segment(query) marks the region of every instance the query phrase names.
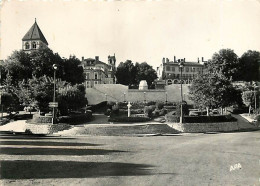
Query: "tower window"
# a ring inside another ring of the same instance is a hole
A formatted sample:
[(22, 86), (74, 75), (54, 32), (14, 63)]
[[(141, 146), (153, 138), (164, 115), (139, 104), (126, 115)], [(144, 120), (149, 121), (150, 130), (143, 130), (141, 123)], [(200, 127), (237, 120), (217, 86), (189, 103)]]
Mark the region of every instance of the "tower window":
[(25, 49), (30, 49), (30, 46), (28, 42), (26, 42), (25, 45)]
[(35, 49), (36, 49), (36, 42), (33, 42), (32, 44), (32, 48)]

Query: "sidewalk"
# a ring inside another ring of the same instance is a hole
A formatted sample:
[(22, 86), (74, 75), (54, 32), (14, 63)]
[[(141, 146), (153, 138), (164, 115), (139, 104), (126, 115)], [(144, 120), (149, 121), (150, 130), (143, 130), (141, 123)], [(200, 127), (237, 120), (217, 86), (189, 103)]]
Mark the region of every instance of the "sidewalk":
[(17, 120), (19, 121), (14, 121), (1, 126), (0, 127), (0, 131), (5, 131), (20, 132), (25, 132), (26, 126), (26, 120)]
[(253, 130), (260, 129), (255, 123), (251, 123), (240, 115), (233, 115), (232, 113), (232, 116), (236, 118), (238, 123), (239, 130)]

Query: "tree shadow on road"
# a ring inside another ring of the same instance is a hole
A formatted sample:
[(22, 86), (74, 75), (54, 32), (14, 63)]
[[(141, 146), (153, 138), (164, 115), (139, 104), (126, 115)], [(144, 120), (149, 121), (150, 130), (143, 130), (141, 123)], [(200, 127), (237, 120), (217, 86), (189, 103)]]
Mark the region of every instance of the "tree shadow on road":
[(5, 147), (0, 149), (0, 154), (11, 155), (69, 155), (73, 156), (76, 155), (80, 156), (85, 155), (104, 155), (112, 153), (116, 153), (125, 152), (127, 151), (110, 150), (100, 149), (82, 149), (64, 148), (15, 148)]
[(0, 141), (0, 145), (24, 145), (41, 146), (101, 146), (101, 144), (85, 143), (79, 143), (63, 142), (55, 142), (51, 141), (53, 142), (47, 141), (23, 141), (19, 140), (21, 141)]
[(151, 175), (152, 167), (154, 166), (143, 164), (122, 163), (114, 162), (86, 162), (64, 161), (1, 161), (1, 179), (36, 179), (59, 178), (83, 178), (94, 177), (117, 176), (132, 176)]

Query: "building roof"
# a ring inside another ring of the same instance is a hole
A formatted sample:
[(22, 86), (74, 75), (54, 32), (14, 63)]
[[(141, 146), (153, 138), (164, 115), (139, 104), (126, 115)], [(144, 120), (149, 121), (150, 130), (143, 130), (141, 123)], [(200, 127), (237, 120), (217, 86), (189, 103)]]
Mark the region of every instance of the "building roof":
[[(85, 65), (92, 66), (99, 64), (100, 64), (104, 65), (109, 66), (109, 65), (103, 62), (98, 60), (97, 62), (96, 59), (90, 58), (86, 58), (88, 59), (85, 59), (82, 61)], [(88, 64), (86, 63), (90, 61), (94, 63), (90, 64)]]
[(22, 41), (33, 40), (40, 40), (46, 44), (48, 45), (48, 43), (40, 29), (38, 25), (37, 24), (36, 20), (35, 18), (35, 22), (30, 29), (25, 35), (22, 40)]

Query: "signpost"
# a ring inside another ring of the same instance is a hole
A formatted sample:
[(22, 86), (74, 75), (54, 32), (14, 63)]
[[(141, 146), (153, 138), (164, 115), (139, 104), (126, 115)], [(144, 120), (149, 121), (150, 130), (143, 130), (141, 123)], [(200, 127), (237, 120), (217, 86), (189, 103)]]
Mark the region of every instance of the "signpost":
[(58, 106), (58, 102), (49, 102), (49, 107), (53, 108), (57, 108)]

